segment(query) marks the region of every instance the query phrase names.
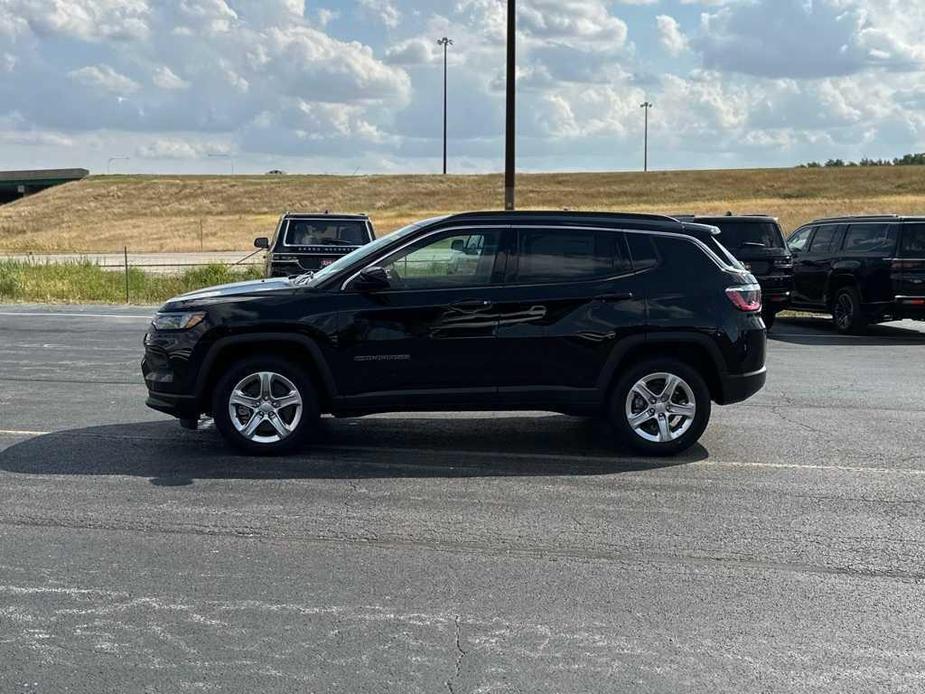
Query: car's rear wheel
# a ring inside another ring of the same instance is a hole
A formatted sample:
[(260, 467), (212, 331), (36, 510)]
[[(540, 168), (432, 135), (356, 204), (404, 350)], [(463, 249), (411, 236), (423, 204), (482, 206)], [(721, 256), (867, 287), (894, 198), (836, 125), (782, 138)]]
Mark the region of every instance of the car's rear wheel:
[(837, 330), (844, 334), (861, 334), (866, 330), (868, 322), (863, 312), (859, 293), (856, 288), (848, 286), (838, 290), (833, 301), (832, 311), (834, 323)]
[(674, 358), (660, 358), (647, 361), (628, 370), (615, 386), (610, 405), (610, 418), (621, 439), (638, 452), (651, 456), (668, 456), (684, 452), (697, 442), (705, 430), (710, 418), (712, 405), (709, 390), (702, 376), (688, 364)]
[(287, 359), (269, 356), (251, 358), (234, 363), (220, 379), (213, 395), (213, 414), (216, 426), (225, 439), (235, 447), (248, 453), (258, 455), (272, 455), (288, 453), (303, 445), (316, 426), (319, 418), (318, 398), (311, 380), (305, 371)]

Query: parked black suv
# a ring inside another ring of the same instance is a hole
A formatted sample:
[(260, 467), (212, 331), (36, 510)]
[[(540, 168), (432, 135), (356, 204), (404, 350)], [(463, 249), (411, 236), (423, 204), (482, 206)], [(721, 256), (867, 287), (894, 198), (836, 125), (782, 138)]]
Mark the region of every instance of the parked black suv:
[(365, 215), (285, 213), (280, 219), (273, 238), (261, 237), (255, 240), (255, 248), (267, 249), (266, 262), (266, 277), (293, 277), (322, 269), (355, 250), (375, 240), (375, 233), (370, 219)]
[(162, 307), (147, 334), (143, 372), (149, 391), (148, 406), (180, 418), (186, 427), (195, 427), (201, 414), (211, 414), (220, 432), (233, 444), (254, 454), (288, 451), (310, 438), (320, 413), (349, 417), (388, 411), (547, 410), (579, 415), (605, 413), (625, 440), (644, 454), (673, 454), (694, 445), (708, 424), (712, 403), (729, 404), (748, 398), (765, 384), (766, 331), (760, 317), (761, 293), (755, 279), (714, 238), (715, 230), (661, 216), (527, 212), (463, 214), (414, 224), (372, 243), (311, 276), (228, 285), (176, 297)]
[(694, 217), (694, 222), (717, 227), (720, 231), (719, 241), (756, 276), (762, 289), (763, 317), (768, 328), (772, 328), (778, 313), (785, 309), (790, 302), (793, 283), (793, 258), (785, 242), (784, 236), (777, 219), (764, 215), (741, 216), (727, 215), (712, 217)]
[(870, 216), (824, 219), (813, 222), (797, 230), (787, 241), (795, 263), (793, 306), (802, 310), (832, 314), (836, 328), (842, 333), (862, 333), (868, 324), (909, 318), (925, 321), (925, 217)]

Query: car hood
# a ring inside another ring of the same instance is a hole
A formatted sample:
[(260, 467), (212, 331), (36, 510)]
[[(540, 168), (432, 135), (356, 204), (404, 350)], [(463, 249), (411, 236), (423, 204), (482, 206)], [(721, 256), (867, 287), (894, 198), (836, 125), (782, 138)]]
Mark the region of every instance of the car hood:
[(207, 303), (240, 297), (244, 297), (274, 292), (291, 291), (295, 286), (289, 278), (273, 278), (260, 280), (240, 282), (204, 288), (172, 298), (167, 302), (167, 306), (203, 302)]

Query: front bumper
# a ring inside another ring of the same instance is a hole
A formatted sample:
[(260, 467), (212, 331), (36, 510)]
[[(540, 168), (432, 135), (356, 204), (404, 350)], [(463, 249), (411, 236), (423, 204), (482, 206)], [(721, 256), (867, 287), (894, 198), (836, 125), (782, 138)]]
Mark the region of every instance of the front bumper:
[(742, 375), (725, 375), (721, 379), (722, 400), (717, 402), (721, 405), (728, 405), (745, 401), (757, 393), (765, 386), (767, 378), (767, 371), (766, 367), (759, 371)]
[(183, 420), (197, 420), (200, 415), (198, 404), (195, 398), (191, 396), (181, 396), (154, 392), (149, 390), (148, 396), (146, 400), (146, 406), (157, 411), (174, 417)]

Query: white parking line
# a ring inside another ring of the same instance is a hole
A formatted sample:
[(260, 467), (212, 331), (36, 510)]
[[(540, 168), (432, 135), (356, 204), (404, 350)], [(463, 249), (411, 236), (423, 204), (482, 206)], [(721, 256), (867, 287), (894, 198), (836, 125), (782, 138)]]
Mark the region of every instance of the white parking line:
[(140, 319), (149, 320), (153, 317), (153, 313), (146, 315), (110, 314), (69, 313), (59, 312), (0, 312), (0, 316), (5, 317), (57, 317), (80, 318), (99, 318), (130, 319)]

